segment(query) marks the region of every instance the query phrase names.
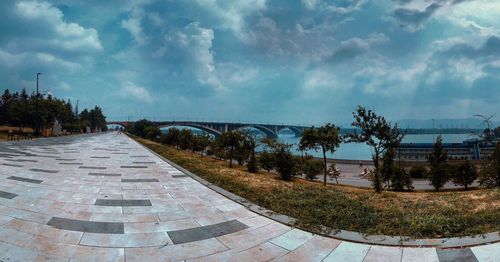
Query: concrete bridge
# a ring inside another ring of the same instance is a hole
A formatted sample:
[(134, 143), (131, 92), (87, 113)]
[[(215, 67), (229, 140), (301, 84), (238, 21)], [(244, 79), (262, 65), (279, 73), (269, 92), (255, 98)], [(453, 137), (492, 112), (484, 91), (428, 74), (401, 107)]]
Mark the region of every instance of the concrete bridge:
[[(236, 130), (246, 128), (254, 128), (260, 131), (270, 138), (277, 138), (278, 133), (282, 130), (287, 129), (291, 130), (295, 135), (296, 137), (300, 137), (304, 129), (309, 128), (304, 126), (286, 125), (263, 124), (241, 123), (217, 122), (189, 121), (151, 121), (155, 124), (160, 128), (175, 126), (182, 126), (196, 128), (218, 137), (224, 132)], [(133, 121), (108, 121), (107, 124), (110, 125), (119, 125), (125, 127), (130, 124), (135, 122)]]

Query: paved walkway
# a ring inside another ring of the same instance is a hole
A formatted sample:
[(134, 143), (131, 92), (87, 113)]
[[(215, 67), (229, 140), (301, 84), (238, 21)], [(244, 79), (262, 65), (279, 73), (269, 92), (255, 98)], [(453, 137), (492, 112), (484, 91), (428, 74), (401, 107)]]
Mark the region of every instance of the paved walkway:
[(17, 142), (0, 142), (0, 261), (31, 261), (35, 260), (80, 261), (267, 261), (458, 261), (496, 261), (500, 256), (500, 243), (463, 249), (405, 248), (361, 244), (327, 238), (289, 227), (259, 215), (209, 189), (178, 170), (124, 135), (106, 134), (88, 135)]

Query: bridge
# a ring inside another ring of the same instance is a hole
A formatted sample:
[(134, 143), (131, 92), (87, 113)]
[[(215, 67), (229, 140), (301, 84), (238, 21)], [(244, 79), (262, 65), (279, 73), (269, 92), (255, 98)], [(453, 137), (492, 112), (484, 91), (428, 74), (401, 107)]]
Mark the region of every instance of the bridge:
[[(160, 128), (170, 127), (175, 126), (181, 126), (195, 128), (204, 131), (217, 137), (221, 135), (222, 133), (246, 128), (252, 128), (256, 129), (260, 131), (270, 138), (277, 138), (279, 132), (285, 129), (288, 129), (294, 133), (296, 137), (300, 137), (304, 129), (309, 128), (305, 126), (287, 125), (283, 124), (279, 125), (269, 124), (236, 123), (220, 122), (187, 121), (151, 121)], [(125, 127), (135, 122), (133, 121), (108, 121), (107, 124), (110, 125), (119, 125)]]

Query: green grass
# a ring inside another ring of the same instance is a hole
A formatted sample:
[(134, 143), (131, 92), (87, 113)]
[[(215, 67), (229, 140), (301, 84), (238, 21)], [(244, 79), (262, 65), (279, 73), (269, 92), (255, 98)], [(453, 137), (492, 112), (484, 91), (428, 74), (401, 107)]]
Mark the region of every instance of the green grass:
[(321, 232), (321, 225), (337, 230), (341, 229), (361, 232), (368, 234), (380, 234), (418, 238), (433, 238), (465, 236), (500, 231), (500, 190), (489, 190), (485, 189), (462, 192), (429, 192), (407, 193), (385, 192), (377, 194), (370, 190), (332, 185), (325, 187), (320, 184), (297, 179), (291, 182), (280, 181), (275, 175), (267, 173), (251, 174), (241, 167), (229, 168), (227, 162), (212, 159), (158, 144), (144, 139), (136, 138), (136, 140), (156, 152), (208, 181), (270, 210), (296, 218), (298, 227), (314, 232)]

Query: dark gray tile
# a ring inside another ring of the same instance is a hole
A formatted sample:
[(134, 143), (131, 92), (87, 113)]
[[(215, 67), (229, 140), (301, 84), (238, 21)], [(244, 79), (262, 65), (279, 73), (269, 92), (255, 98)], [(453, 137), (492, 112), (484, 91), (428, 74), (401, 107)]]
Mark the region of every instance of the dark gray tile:
[(437, 250), (438, 257), (440, 262), (478, 262), (477, 258), (474, 256), (473, 252), (469, 249), (448, 249), (444, 250), (438, 249)]
[(103, 170), (107, 168), (105, 167), (89, 166), (81, 166), (78, 168), (83, 169), (94, 169)]
[(100, 159), (108, 159), (111, 157), (105, 156), (93, 156), (89, 158)]
[(112, 152), (111, 154), (124, 155), (129, 153), (119, 152)]
[(140, 158), (147, 157), (147, 155), (134, 155), (130, 157), (136, 158)]
[(7, 163), (3, 163), (1, 164), (5, 166), (18, 167), (23, 167), (23, 165), (11, 164)]
[(84, 163), (72, 162), (61, 162), (58, 164), (63, 165), (81, 165)]
[(147, 168), (147, 166), (119, 166), (122, 168)]
[(121, 174), (115, 173), (90, 173), (87, 175), (96, 176), (110, 176), (117, 177), (121, 176)]
[(121, 179), (121, 182), (159, 182), (159, 180), (157, 179)]
[(88, 221), (69, 219), (57, 217), (53, 217), (47, 224), (48, 225), (59, 229), (75, 231), (94, 233), (115, 234), (124, 234), (124, 224), (115, 222), (100, 222)]
[(2, 191), (0, 191), (0, 197), (4, 198), (11, 199), (19, 195), (13, 193)]
[(16, 176), (11, 176), (7, 178), (7, 179), (19, 181), (33, 183), (39, 184), (43, 182), (42, 180), (33, 179), (20, 177)]
[(104, 206), (152, 206), (150, 200), (125, 200), (105, 199), (97, 199), (95, 203), (95, 205)]
[(57, 158), (54, 160), (63, 161), (74, 161), (78, 159), (74, 159), (62, 158)]
[(6, 161), (17, 162), (38, 162), (37, 160), (21, 159), (6, 159)]
[(189, 177), (187, 175), (172, 175), (173, 178), (178, 178)]
[(151, 161), (147, 161), (141, 162), (143, 161), (136, 161), (138, 162), (133, 162), (133, 164), (154, 164), (157, 162)]
[(35, 172), (50, 173), (57, 173), (60, 171), (54, 170), (49, 170), (43, 169), (33, 168), (28, 170)]
[(167, 232), (174, 244), (180, 244), (190, 242), (197, 241), (220, 236), (240, 231), (249, 227), (242, 223), (237, 220), (228, 221), (216, 224), (200, 227), (181, 230), (171, 231)]

